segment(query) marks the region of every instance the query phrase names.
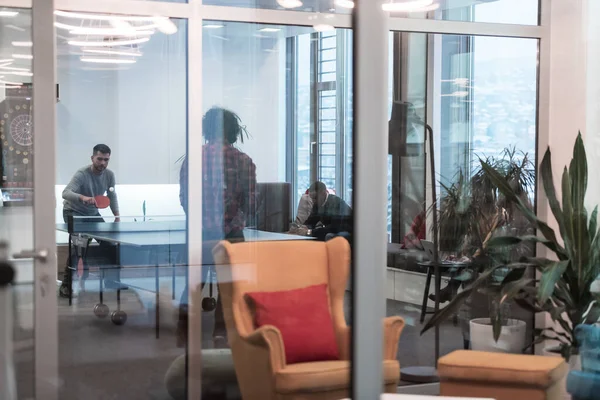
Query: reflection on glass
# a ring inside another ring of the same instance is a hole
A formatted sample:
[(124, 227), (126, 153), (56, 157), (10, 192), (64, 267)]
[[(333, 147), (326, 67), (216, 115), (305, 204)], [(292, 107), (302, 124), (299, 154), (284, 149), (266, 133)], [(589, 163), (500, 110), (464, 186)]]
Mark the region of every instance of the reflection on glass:
[[(434, 158), (439, 168), (434, 179), (438, 188), (437, 211), (442, 282), (439, 292), (441, 306), (451, 305), (445, 318), (436, 323), (440, 326), (440, 356), (462, 347), (481, 348), (480, 338), (471, 336), (470, 323), (479, 318), (502, 318), (503, 323), (524, 327), (519, 333), (526, 342), (532, 338), (533, 315), (515, 304), (500, 306), (492, 288), (483, 295), (478, 294), (461, 303), (455, 302), (456, 294), (489, 268), (531, 253), (532, 248), (522, 247), (511, 253), (492, 253), (486, 246), (491, 237), (508, 233), (529, 234), (533, 229), (509, 201), (497, 196), (497, 191), (481, 168), (479, 159), (485, 160), (516, 185), (524, 203), (532, 206), (534, 201), (537, 81), (537, 41), (529, 39), (497, 38), (448, 35), (429, 35), (414, 33), (399, 33), (395, 35), (393, 65), (394, 72), (392, 117), (390, 123), (390, 153), (388, 167), (390, 202), (388, 207), (391, 241), (388, 245), (388, 315), (401, 315), (407, 322), (407, 334), (402, 336), (398, 355), (403, 367), (435, 365), (435, 338), (432, 329), (418, 336), (431, 317), (435, 296), (432, 231), (431, 175), (426, 180), (423, 143), (424, 104), (431, 104), (432, 119), (426, 122), (433, 127), (435, 153), (426, 155)], [(441, 79), (433, 82), (434, 99), (427, 99), (425, 90), (427, 42), (434, 47), (429, 61)], [(501, 280), (508, 271), (499, 269), (492, 279)], [(407, 374), (403, 378), (408, 384), (414, 381)], [(398, 113), (394, 119), (394, 107)]]
[[(350, 305), (345, 296), (349, 273), (353, 230), (352, 193), (351, 53), (351, 33), (346, 30), (317, 31), (309, 27), (263, 25), (205, 20), (203, 35), (203, 112), (222, 107), (236, 114), (248, 135), (243, 141), (224, 143), (215, 153), (223, 157), (204, 158), (203, 193), (210, 198), (203, 205), (203, 215), (223, 220), (225, 231), (229, 231), (227, 220), (232, 212), (244, 227), (242, 237), (226, 238), (232, 245), (204, 242), (214, 259), (217, 284), (212, 286), (222, 297), (222, 311), (217, 303), (214, 312), (203, 317), (202, 345), (204, 361), (217, 362), (217, 354), (228, 354), (235, 362), (235, 374), (219, 383), (203, 382), (203, 391), (227, 391), (238, 386), (243, 398), (273, 398), (282, 393), (313, 392), (316, 398), (335, 387), (334, 396), (347, 397), (350, 377), (348, 343), (334, 338), (348, 330), (346, 322)], [(300, 363), (310, 362), (325, 373), (336, 372), (330, 383), (287, 388), (275, 383), (279, 374), (289, 372), (300, 379), (304, 373)], [(229, 153), (243, 154), (255, 164), (255, 210), (249, 209), (240, 216), (236, 211), (249, 195), (243, 177), (228, 164), (238, 158)], [(215, 192), (232, 199), (223, 213), (212, 208)], [(263, 335), (282, 340), (283, 347), (266, 346)], [(327, 294), (342, 301), (330, 309)], [(206, 154), (211, 141), (206, 135), (213, 131), (204, 129)], [(221, 175), (228, 182), (222, 189), (216, 185)], [(222, 312), (225, 321), (225, 332), (218, 331)], [(339, 274), (335, 281), (325, 278), (331, 274)], [(389, 388), (396, 387), (391, 377)], [(277, 326), (277, 332), (266, 325)]]
[(171, 362), (186, 351), (177, 347), (177, 307), (187, 279), (186, 230), (185, 214), (179, 200), (179, 172), (187, 141), (187, 92), (186, 21), (159, 17), (96, 14), (56, 11), (58, 87), (57, 118), (56, 214), (57, 230), (58, 279), (62, 281), (58, 291), (60, 399), (121, 397), (135, 387), (141, 397), (151, 397), (165, 391), (165, 375)]
[(315, 13), (311, 18), (315, 31), (321, 31), (328, 28), (327, 19), (327, 14), (350, 14), (354, 6), (354, 2), (349, 0), (268, 0), (264, 1), (246, 0), (203, 0), (203, 4), (210, 5), (263, 9), (298, 11), (311, 13)]
[[(7, 258), (12, 259), (12, 254), (33, 248), (33, 211), (32, 207), (33, 191), (33, 158), (35, 142), (32, 121), (32, 99), (31, 10), (11, 8), (0, 8), (0, 36), (3, 40), (0, 44), (0, 244), (0, 261), (5, 262)], [(0, 318), (2, 328), (9, 336), (2, 335), (2, 340), (0, 353), (7, 354), (4, 350), (5, 340), (11, 341), (15, 351), (9, 364), (3, 356), (4, 366), (15, 372), (16, 386), (0, 387), (0, 396), (17, 396), (17, 398), (33, 398), (34, 374), (34, 339), (35, 335), (34, 312), (33, 260), (11, 260), (12, 268), (17, 272), (12, 285), (0, 287)]]

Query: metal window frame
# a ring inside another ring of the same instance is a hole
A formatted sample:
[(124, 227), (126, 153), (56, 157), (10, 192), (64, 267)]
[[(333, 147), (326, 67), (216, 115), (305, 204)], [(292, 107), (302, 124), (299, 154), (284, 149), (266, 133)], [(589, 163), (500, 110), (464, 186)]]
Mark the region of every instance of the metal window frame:
[[(550, 20), (550, 0), (540, 0), (540, 26), (533, 26), (402, 18), (390, 18), (379, 9), (381, 1), (357, 0), (354, 15), (335, 14), (327, 21), (336, 28), (354, 28), (354, 90), (359, 96), (354, 95), (354, 189), (354, 199), (356, 234), (353, 275), (353, 393), (355, 398), (374, 398), (381, 390), (381, 320), (385, 315), (383, 294), (384, 282), (384, 268), (381, 274), (373, 274), (370, 265), (384, 265), (386, 221), (384, 212), (372, 212), (374, 203), (386, 204), (386, 183), (379, 176), (387, 177), (387, 163), (377, 159), (387, 160), (385, 133), (387, 113), (375, 107), (387, 97), (386, 83), (376, 82), (385, 66), (371, 65), (372, 58), (387, 59), (387, 30), (432, 33), (530, 38), (540, 39), (538, 98), (538, 152), (548, 144), (549, 132)], [(188, 148), (194, 152), (201, 142), (202, 132), (201, 115), (191, 112), (202, 108), (202, 20), (216, 20), (266, 24), (310, 26), (311, 13), (202, 5), (200, 0), (192, 0), (188, 3), (150, 2), (138, 0), (53, 0), (21, 0), (0, 0), (0, 7), (32, 8), (37, 27), (33, 29), (35, 104), (34, 120), (37, 126), (46, 126), (45, 134), (38, 137), (38, 145), (53, 149), (56, 137), (55, 117), (50, 99), (54, 101), (55, 89), (49, 80), (50, 70), (55, 70), (53, 28), (48, 22), (52, 20), (52, 8), (69, 11), (143, 15), (158, 15), (188, 19), (188, 71), (194, 71), (188, 75)], [(57, 312), (55, 301), (36, 302), (36, 392), (46, 399), (57, 399), (58, 379), (57, 359), (56, 346), (58, 339), (56, 328)], [(52, 242), (55, 234), (51, 226), (42, 227), (46, 219), (41, 199), (53, 194), (53, 168), (48, 168), (36, 175), (35, 232), (36, 244)], [(200, 361), (198, 349), (191, 346), (192, 362), (188, 370), (189, 382), (188, 398), (198, 398), (200, 394)], [(188, 233), (190, 264), (200, 263), (202, 236), (198, 224), (190, 224)], [(190, 187), (190, 221), (201, 221), (201, 188)], [(201, 177), (201, 153), (198, 157), (191, 157), (190, 180)], [(46, 156), (38, 155), (38, 164), (54, 165), (56, 161), (51, 151)], [(536, 207), (546, 199), (543, 191), (538, 185)], [(36, 267), (36, 295), (43, 277)], [(547, 216), (547, 207), (538, 208), (539, 216)], [(192, 333), (201, 326), (191, 324)], [(375, 99), (369, 104), (366, 97)]]

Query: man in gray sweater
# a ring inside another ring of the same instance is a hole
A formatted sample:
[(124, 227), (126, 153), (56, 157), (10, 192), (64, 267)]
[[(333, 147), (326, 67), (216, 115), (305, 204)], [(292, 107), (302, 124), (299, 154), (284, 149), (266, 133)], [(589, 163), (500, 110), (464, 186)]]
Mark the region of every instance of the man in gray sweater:
[[(75, 222), (106, 222), (101, 217), (96, 205), (95, 196), (106, 195), (110, 200), (110, 208), (115, 217), (115, 222), (120, 222), (119, 209), (115, 186), (115, 174), (107, 168), (110, 160), (111, 149), (103, 144), (98, 144), (93, 149), (93, 153), (91, 157), (92, 164), (78, 170), (63, 191), (62, 196), (64, 200), (63, 205), (63, 218), (66, 224), (71, 216), (90, 218), (78, 218)], [(115, 246), (104, 242), (99, 242), (99, 249), (102, 259), (102, 264), (116, 265), (116, 255)], [(125, 288), (119, 283), (120, 279), (119, 269), (115, 267), (111, 268), (106, 268), (104, 272), (106, 288)], [(71, 264), (71, 258), (77, 254), (72, 254), (67, 261), (67, 266), (65, 270), (62, 284), (59, 293), (61, 297), (69, 297), (69, 290), (73, 272), (68, 268)], [(83, 279), (87, 277), (88, 271), (85, 267)]]

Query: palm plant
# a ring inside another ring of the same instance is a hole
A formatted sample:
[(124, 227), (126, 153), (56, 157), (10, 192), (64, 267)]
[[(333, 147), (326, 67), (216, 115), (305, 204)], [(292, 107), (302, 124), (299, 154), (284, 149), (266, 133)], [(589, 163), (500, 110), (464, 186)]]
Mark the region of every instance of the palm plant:
[[(600, 317), (600, 297), (591, 291), (591, 286), (600, 273), (600, 235), (598, 231), (598, 205), (589, 215), (584, 204), (587, 189), (588, 171), (586, 152), (580, 132), (574, 146), (573, 155), (569, 167), (564, 167), (561, 182), (562, 206), (558, 200), (554, 185), (550, 149), (546, 151), (540, 166), (543, 187), (553, 214), (558, 224), (562, 244), (557, 238), (556, 232), (541, 220), (522, 203), (511, 186), (488, 165), (482, 162), (482, 167), (507, 198), (514, 202), (542, 236), (514, 236), (498, 237), (491, 241), (490, 247), (510, 247), (524, 242), (533, 243), (540, 243), (553, 253), (554, 258), (525, 257), (518, 262), (510, 265), (511, 273), (503, 281), (501, 285), (502, 302), (513, 299), (534, 312), (547, 312), (556, 326), (537, 331), (537, 337), (534, 343), (540, 343), (548, 339), (557, 340), (560, 344), (560, 353), (568, 360), (570, 355), (577, 352), (579, 344), (573, 330), (579, 325), (596, 323)], [(524, 278), (527, 270), (533, 270), (539, 275), (539, 279)]]

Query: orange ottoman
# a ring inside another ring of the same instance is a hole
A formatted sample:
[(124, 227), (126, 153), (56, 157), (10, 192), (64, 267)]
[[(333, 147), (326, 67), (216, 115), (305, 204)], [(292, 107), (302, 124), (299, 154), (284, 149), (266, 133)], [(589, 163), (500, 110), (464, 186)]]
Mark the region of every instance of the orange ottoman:
[(440, 396), (481, 397), (493, 398), (497, 400), (561, 400), (564, 393), (564, 381), (568, 370), (568, 366), (561, 357), (553, 357), (460, 350), (451, 353), (439, 359), (438, 364), (438, 372), (440, 379)]

